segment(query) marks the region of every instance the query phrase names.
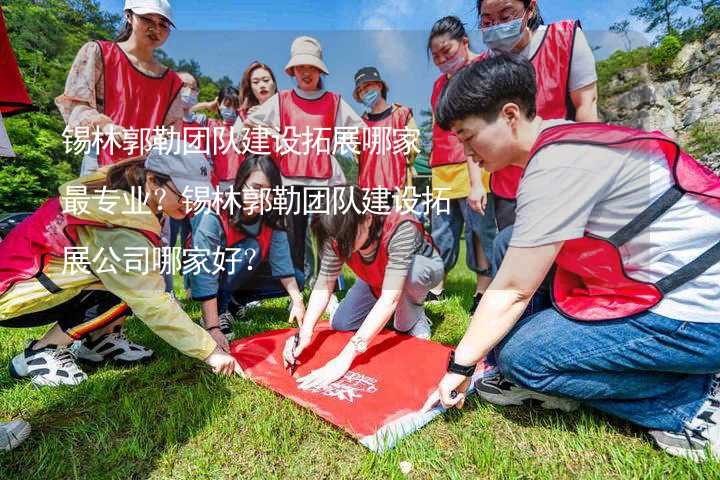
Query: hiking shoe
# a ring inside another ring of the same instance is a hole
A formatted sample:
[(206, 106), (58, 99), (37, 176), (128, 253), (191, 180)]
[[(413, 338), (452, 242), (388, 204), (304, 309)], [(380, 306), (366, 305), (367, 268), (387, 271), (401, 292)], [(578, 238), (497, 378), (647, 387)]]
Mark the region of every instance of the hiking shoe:
[(578, 409), (578, 402), (569, 399), (547, 395), (542, 393), (533, 391), (519, 386), (507, 379), (502, 374), (498, 373), (495, 375), (479, 379), (474, 386), (479, 395), (485, 400), (491, 403), (504, 406), (511, 405), (522, 405), (524, 401), (533, 399), (541, 402), (542, 407), (548, 409), (557, 409), (569, 412)]
[(445, 297), (444, 291), (439, 294), (437, 294), (431, 291), (429, 291), (426, 297), (426, 302), (432, 304), (438, 303), (443, 301), (446, 300), (446, 295)]
[(12, 359), (9, 369), (12, 377), (18, 379), (29, 377), (33, 385), (41, 386), (77, 385), (85, 380), (88, 376), (77, 366), (75, 354), (69, 348), (52, 345), (38, 349), (33, 348), (37, 341), (32, 341), (25, 350)]
[(683, 430), (679, 432), (675, 432), (659, 430), (650, 430), (649, 433), (661, 449), (672, 455), (686, 458), (698, 462), (712, 458), (720, 461), (720, 377), (717, 373), (713, 380), (713, 385), (709, 395), (693, 419), (685, 424)]
[(480, 302), (483, 295), (483, 293), (476, 293), (473, 298), (473, 303), (469, 311), (470, 316), (472, 317)]
[(409, 335), (419, 338), (429, 340), (432, 334), (431, 329), (431, 322), (427, 316), (423, 313), (422, 317), (417, 321), (413, 328), (406, 332)]
[(233, 340), (235, 336), (232, 327), (232, 322), (236, 319), (230, 312), (226, 312), (219, 315), (218, 319), (219, 323), (219, 327), (220, 331), (224, 334), (228, 341)]
[(30, 425), (26, 422), (22, 420), (17, 420), (10, 422), (0, 422), (0, 451), (8, 451), (15, 448), (26, 439), (29, 437), (31, 429)]
[(71, 348), (79, 360), (97, 363), (108, 361), (126, 364), (141, 362), (149, 360), (153, 355), (153, 351), (129, 340), (120, 326), (117, 326), (113, 332), (101, 336), (94, 340), (88, 338), (74, 342)]

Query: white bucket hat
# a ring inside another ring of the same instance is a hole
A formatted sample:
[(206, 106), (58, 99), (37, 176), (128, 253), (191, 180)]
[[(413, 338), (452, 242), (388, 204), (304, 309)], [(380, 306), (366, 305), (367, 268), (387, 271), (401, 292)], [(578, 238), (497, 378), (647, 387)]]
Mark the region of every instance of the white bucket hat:
[(316, 67), (324, 73), (329, 74), (328, 69), (323, 60), (322, 48), (318, 40), (307, 36), (301, 36), (294, 40), (291, 47), (291, 57), (289, 63), (285, 66), (285, 71), (288, 75), (292, 75), (292, 68), (301, 65), (310, 65)]
[(124, 10), (131, 10), (138, 15), (153, 14), (158, 14), (164, 17), (174, 26), (172, 15), (172, 9), (168, 0), (126, 0), (125, 3)]

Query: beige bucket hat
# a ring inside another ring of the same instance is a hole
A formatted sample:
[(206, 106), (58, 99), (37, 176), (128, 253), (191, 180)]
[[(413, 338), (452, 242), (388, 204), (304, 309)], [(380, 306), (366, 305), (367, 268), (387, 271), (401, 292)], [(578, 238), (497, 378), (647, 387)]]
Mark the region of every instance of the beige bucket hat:
[(292, 68), (301, 65), (310, 65), (316, 67), (324, 73), (329, 74), (328, 68), (323, 61), (322, 47), (319, 41), (314, 38), (307, 36), (301, 36), (294, 40), (291, 47), (291, 57), (289, 63), (285, 66), (285, 71), (288, 75), (292, 75)]

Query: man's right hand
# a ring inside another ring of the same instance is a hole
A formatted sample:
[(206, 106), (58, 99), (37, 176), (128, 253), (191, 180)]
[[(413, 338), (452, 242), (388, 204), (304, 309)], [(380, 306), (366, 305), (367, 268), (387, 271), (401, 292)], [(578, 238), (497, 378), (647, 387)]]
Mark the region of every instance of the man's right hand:
[(295, 364), (296, 360), (311, 342), (311, 338), (304, 338), (301, 334), (296, 347), (295, 342), (295, 335), (291, 335), (286, 341), (283, 351), (283, 361), (285, 368), (291, 365)]

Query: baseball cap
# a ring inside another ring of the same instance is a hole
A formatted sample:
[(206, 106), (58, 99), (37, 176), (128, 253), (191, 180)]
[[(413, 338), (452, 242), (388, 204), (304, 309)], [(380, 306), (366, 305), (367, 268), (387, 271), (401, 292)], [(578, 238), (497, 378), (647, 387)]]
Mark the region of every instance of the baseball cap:
[(164, 17), (174, 26), (172, 15), (172, 9), (168, 0), (126, 0), (125, 3), (124, 10), (131, 10), (135, 13), (140, 15), (151, 14), (158, 14)]
[(368, 66), (370, 67), (364, 67), (358, 70), (354, 76), (355, 84), (355, 88), (353, 92), (353, 97), (356, 101), (360, 101), (357, 95), (358, 89), (364, 84), (370, 82), (379, 82), (383, 84), (386, 90), (388, 89), (387, 85), (381, 77), (379, 71), (374, 67)]
[(212, 165), (206, 157), (181, 139), (173, 138), (166, 143), (152, 148), (145, 159), (145, 169), (154, 172), (169, 176), (181, 194), (189, 200), (195, 200), (199, 192), (213, 192), (213, 187), (210, 181), (210, 175), (212, 171)]

